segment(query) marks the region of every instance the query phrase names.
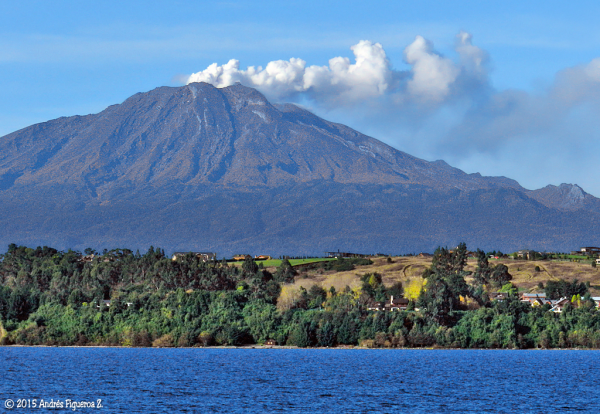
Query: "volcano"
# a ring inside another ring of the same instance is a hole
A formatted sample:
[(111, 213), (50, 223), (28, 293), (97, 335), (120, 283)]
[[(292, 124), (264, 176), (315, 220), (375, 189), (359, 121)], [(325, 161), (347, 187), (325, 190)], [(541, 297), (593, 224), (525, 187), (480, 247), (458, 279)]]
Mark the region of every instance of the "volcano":
[(441, 161), (429, 162), (405, 153), (343, 125), (329, 122), (293, 104), (272, 104), (256, 90), (238, 84), (219, 89), (205, 83), (194, 83), (181, 87), (162, 87), (136, 95), (97, 114), (61, 118), (31, 126), (0, 138), (0, 223), (3, 229), (1, 244), (49, 245), (65, 249), (163, 246), (166, 250), (212, 250), (223, 256), (238, 252), (301, 255), (312, 255), (338, 249), (369, 253), (401, 253), (431, 251), (439, 245), (454, 245), (463, 240), (471, 247), (509, 251), (525, 247), (540, 250), (572, 250), (582, 245), (596, 245), (600, 228), (600, 201), (575, 185), (550, 186), (534, 191), (526, 190), (512, 179), (465, 173)]

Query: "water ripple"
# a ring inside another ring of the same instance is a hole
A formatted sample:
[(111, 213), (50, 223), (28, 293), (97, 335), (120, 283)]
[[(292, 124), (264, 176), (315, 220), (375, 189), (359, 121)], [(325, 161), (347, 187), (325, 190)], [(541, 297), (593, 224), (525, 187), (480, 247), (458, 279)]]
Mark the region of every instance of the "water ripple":
[(150, 413), (203, 412), (364, 413), (410, 412), (415, 413), (502, 413), (546, 411), (577, 412), (597, 412), (600, 407), (600, 392), (597, 386), (600, 381), (600, 351), (508, 351), (398, 350), (164, 349), (76, 348), (48, 348), (0, 347), (0, 362), (3, 372), (0, 387), (1, 405), (7, 399), (19, 399), (93, 401), (101, 399), (106, 412)]

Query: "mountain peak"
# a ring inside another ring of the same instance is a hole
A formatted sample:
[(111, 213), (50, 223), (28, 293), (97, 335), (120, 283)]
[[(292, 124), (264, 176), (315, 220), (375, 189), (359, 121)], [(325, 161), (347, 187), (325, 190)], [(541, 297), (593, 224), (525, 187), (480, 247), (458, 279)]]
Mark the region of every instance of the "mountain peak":
[(549, 185), (540, 189), (528, 192), (530, 196), (548, 207), (556, 208), (562, 210), (577, 210), (586, 207), (592, 207), (587, 204), (597, 204), (598, 200), (585, 192), (581, 187), (576, 184), (571, 184), (563, 183), (558, 186), (553, 185)]
[[(213, 250), (221, 255), (248, 249), (275, 254), (314, 254), (332, 248), (363, 252), (432, 251), (438, 245), (455, 245), (461, 241), (480, 248), (507, 250), (522, 245), (565, 249), (596, 238), (600, 227), (599, 200), (585, 193), (578, 185), (565, 184), (528, 192), (511, 179), (468, 174), (441, 161), (429, 162), (405, 153), (343, 125), (325, 120), (294, 104), (272, 104), (258, 91), (238, 84), (220, 89), (206, 83), (194, 83), (180, 87), (162, 87), (136, 95), (97, 114), (56, 119), (29, 127), (0, 138), (0, 224), (3, 228), (0, 243), (52, 244), (60, 248), (110, 247), (120, 245), (143, 248), (151, 244), (178, 250)], [(585, 215), (585, 220), (572, 219)]]
[(194, 99), (203, 95), (209, 90), (218, 91), (226, 95), (233, 107), (237, 110), (245, 106), (269, 106), (271, 105), (264, 95), (254, 88), (247, 87), (238, 82), (232, 85), (222, 88), (218, 88), (206, 82), (196, 82), (188, 84), (184, 87), (191, 91)]
[(0, 184), (7, 188), (14, 186), (67, 185), (88, 189), (92, 195), (120, 193), (122, 189), (150, 185), (156, 188), (177, 185), (196, 187), (208, 183), (247, 188), (258, 186), (276, 187), (298, 183), (326, 181), (340, 183), (421, 185), (444, 190), (457, 189), (464, 191), (486, 188), (522, 188), (515, 182), (502, 177), (494, 178), (465, 173), (442, 161), (428, 162), (407, 154), (343, 125), (327, 121), (294, 104), (272, 104), (257, 90), (238, 84), (222, 88), (201, 82), (179, 87), (160, 87), (148, 92), (135, 94), (120, 105), (111, 106), (97, 115), (63, 118), (32, 126), (4, 137), (0, 143)]
[(587, 193), (579, 186), (577, 184), (573, 184), (561, 183), (558, 188), (561, 192), (569, 194), (569, 196), (576, 199), (580, 199), (584, 198)]

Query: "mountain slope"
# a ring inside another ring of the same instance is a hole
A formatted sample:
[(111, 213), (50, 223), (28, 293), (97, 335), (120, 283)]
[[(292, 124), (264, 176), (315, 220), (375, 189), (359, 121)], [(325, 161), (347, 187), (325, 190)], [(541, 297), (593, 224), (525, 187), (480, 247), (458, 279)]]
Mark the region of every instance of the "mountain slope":
[(0, 243), (49, 244), (60, 248), (161, 246), (169, 250), (215, 250), (223, 255), (239, 251), (297, 254), (321, 254), (323, 250), (341, 249), (371, 252), (415, 252), (465, 241), (472, 247), (507, 250), (529, 247), (545, 250), (570, 250), (584, 244), (595, 246), (600, 225), (599, 200), (575, 186), (564, 185), (529, 191), (507, 178), (467, 174), (440, 161), (428, 163), (342, 125), (328, 122), (292, 104), (272, 105), (256, 90), (239, 85), (218, 89), (202, 82), (177, 88), (163, 87), (136, 95), (97, 114), (56, 119), (17, 131), (0, 139), (0, 224), (5, 231), (0, 235)]
[(344, 183), (403, 183), (427, 185), (436, 188), (454, 187), (466, 190), (497, 187), (521, 188), (516, 182), (503, 178), (482, 177), (478, 174), (469, 175), (442, 162), (429, 163), (404, 153), (342, 125), (329, 122), (293, 105), (273, 106), (256, 90), (239, 85), (218, 89), (208, 84), (198, 83), (179, 88), (160, 87), (148, 93), (136, 94), (120, 105), (114, 105), (97, 115), (63, 118), (32, 126), (4, 137), (0, 143), (0, 180), (5, 188), (15, 185), (48, 184), (73, 184), (98, 189), (147, 184), (157, 185), (214, 183), (232, 185), (275, 187), (284, 184), (322, 180)]

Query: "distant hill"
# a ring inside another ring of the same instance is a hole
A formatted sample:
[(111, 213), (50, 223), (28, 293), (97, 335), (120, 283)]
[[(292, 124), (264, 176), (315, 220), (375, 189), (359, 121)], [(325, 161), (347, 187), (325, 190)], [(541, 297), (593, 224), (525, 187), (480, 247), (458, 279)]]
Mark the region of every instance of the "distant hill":
[(224, 256), (237, 252), (280, 254), (317, 254), (333, 249), (389, 253), (431, 251), (438, 245), (452, 245), (464, 240), (470, 246), (510, 251), (525, 247), (543, 250), (570, 250), (583, 245), (597, 245), (600, 226), (599, 200), (574, 185), (549, 186), (536, 191), (525, 190), (513, 179), (467, 174), (440, 161), (426, 162), (340, 124), (328, 122), (292, 104), (272, 105), (256, 90), (237, 84), (220, 90), (203, 82), (176, 88), (164, 87), (132, 96), (120, 105), (112, 105), (99, 114), (62, 118), (31, 126), (0, 138), (0, 243), (47, 244), (60, 248), (147, 247), (152, 244), (171, 250), (212, 250)]

